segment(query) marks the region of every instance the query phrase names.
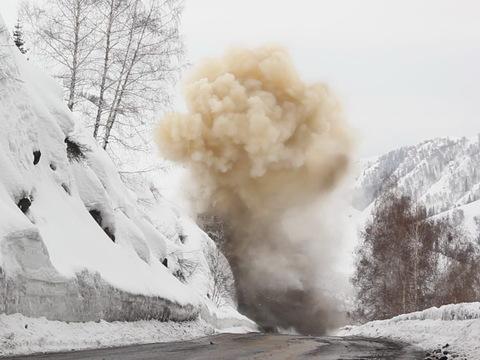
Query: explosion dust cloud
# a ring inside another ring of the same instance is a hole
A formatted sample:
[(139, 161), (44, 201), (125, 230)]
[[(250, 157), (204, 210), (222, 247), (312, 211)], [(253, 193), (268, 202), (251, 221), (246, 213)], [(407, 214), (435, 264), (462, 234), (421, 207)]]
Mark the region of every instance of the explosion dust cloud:
[(352, 141), (351, 133), (344, 121), (339, 103), (325, 84), (305, 84), (295, 70), (287, 52), (280, 47), (263, 47), (256, 49), (233, 49), (219, 59), (210, 59), (199, 65), (185, 84), (186, 113), (170, 113), (161, 120), (156, 133), (156, 139), (161, 152), (168, 159), (182, 163), (192, 172), (196, 190), (195, 198), (202, 211), (221, 216), (229, 224), (230, 233), (227, 240), (226, 254), (232, 266), (236, 280), (240, 308), (265, 327), (293, 327), (301, 333), (321, 333), (336, 322), (336, 309), (318, 280), (318, 275), (329, 271), (329, 255), (336, 240), (326, 222), (308, 213), (318, 211), (321, 218), (328, 213), (328, 208), (320, 205), (338, 186), (349, 169)]

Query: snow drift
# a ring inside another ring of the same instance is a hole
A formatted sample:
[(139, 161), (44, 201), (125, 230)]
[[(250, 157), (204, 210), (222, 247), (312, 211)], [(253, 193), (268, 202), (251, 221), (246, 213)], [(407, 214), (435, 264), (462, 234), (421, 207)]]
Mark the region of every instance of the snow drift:
[(480, 336), (480, 303), (466, 303), (445, 305), (438, 308), (434, 307), (426, 310), (400, 315), (388, 320), (374, 321), (358, 326), (347, 326), (339, 330), (336, 335), (341, 336), (360, 336), (389, 338), (410, 343), (429, 350), (448, 346), (448, 351), (464, 356), (469, 359), (480, 359), (480, 345), (478, 340)]
[[(142, 199), (144, 206), (139, 206), (137, 194), (125, 187), (109, 157), (82, 128), (78, 119), (63, 104), (61, 90), (52, 79), (44, 75), (25, 60), (12, 43), (0, 18), (0, 303), (0, 313), (10, 314), (18, 312), (28, 316), (44, 316), (49, 319), (74, 321), (159, 319), (183, 321), (196, 318), (204, 307), (212, 280), (203, 250), (206, 244), (214, 244), (191, 220), (157, 194), (150, 192), (148, 199)], [(187, 252), (196, 264), (196, 276), (185, 276), (178, 264)], [(245, 320), (233, 309), (234, 316), (245, 326)]]
[[(163, 154), (172, 160), (184, 163), (191, 169), (198, 186), (197, 197), (200, 212), (205, 210), (226, 219), (232, 232), (227, 253), (236, 277), (240, 304), (245, 311), (266, 326), (295, 327), (303, 333), (322, 333), (331, 321), (332, 308), (325, 297), (318, 280), (320, 273), (327, 271), (330, 264), (329, 244), (338, 241), (339, 236), (329, 234), (324, 219), (330, 218), (328, 209), (319, 209), (323, 200), (336, 188), (348, 169), (352, 142), (349, 130), (342, 118), (339, 104), (328, 88), (322, 84), (305, 85), (295, 70), (287, 53), (282, 48), (265, 47), (253, 50), (238, 49), (229, 52), (221, 59), (209, 60), (200, 65), (187, 82), (185, 92), (188, 109), (187, 114), (171, 113), (158, 124), (157, 141)], [(315, 212), (321, 215), (314, 218), (310, 214)]]
[(80, 323), (76, 322), (69, 323), (58, 321), (48, 320), (44, 318), (31, 318), (18, 314), (6, 315), (0, 313), (0, 357), (24, 354), (79, 350), (93, 348), (100, 348), (185, 340), (215, 334), (215, 328), (200, 319), (187, 322), (162, 322), (155, 320), (146, 321), (142, 320), (131, 322), (111, 322), (101, 321)]

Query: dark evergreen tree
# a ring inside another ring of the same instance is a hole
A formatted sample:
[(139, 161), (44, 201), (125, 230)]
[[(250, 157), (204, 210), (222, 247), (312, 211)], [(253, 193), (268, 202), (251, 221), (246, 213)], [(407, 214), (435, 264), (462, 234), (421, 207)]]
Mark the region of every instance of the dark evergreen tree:
[(17, 19), (17, 23), (14, 27), (13, 35), (13, 39), (15, 44), (22, 54), (26, 54), (28, 52), (27, 51), (24, 46), (25, 42), (23, 38), (23, 33), (22, 26), (19, 19)]

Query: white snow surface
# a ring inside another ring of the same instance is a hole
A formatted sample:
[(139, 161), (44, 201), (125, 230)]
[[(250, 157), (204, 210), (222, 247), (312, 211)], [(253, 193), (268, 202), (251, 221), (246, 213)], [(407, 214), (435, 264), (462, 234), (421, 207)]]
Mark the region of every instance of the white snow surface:
[[(201, 313), (214, 323), (213, 328), (238, 327), (254, 329), (255, 324), (237, 312), (232, 301), (229, 310), (220, 309), (209, 303), (208, 295), (213, 282), (205, 251), (216, 244), (183, 212), (167, 200), (153, 187), (134, 192), (125, 186), (109, 156), (84, 129), (79, 120), (63, 103), (62, 91), (56, 82), (29, 63), (13, 44), (0, 16), (0, 290), (8, 279), (22, 279), (27, 286), (27, 294), (41, 300), (46, 288), (58, 290), (55, 301), (63, 299), (60, 290), (78, 299), (72, 289), (79, 274), (93, 274), (110, 286), (121, 291), (120, 299), (125, 305), (125, 294), (164, 299), (179, 306), (194, 317)], [(0, 294), (0, 311), (11, 315), (0, 315), (0, 345), (10, 343), (6, 333), (22, 315), (12, 315), (11, 297)], [(82, 324), (64, 324), (43, 319), (29, 319), (34, 326), (46, 326), (53, 336), (45, 335), (43, 342), (53, 341), (56, 325), (74, 339), (76, 329), (82, 329)], [(85, 148), (85, 158), (78, 161), (68, 159), (65, 138), (71, 139)], [(180, 269), (179, 261), (187, 258), (197, 264), (194, 273), (182, 281), (172, 275)], [(34, 317), (43, 316), (55, 320), (62, 320), (60, 315), (49, 312), (56, 304), (50, 304), (37, 311), (26, 299), (29, 315)], [(17, 205), (21, 198), (29, 198), (33, 204), (24, 214)], [(119, 323), (115, 325), (88, 323), (85, 328), (125, 326)], [(121, 344), (121, 335), (110, 340), (104, 339), (106, 345)], [(88, 211), (98, 211), (102, 218), (99, 225)], [(41, 157), (37, 164), (33, 163), (33, 151), (41, 151)], [(19, 284), (17, 298), (25, 297)], [(115, 235), (115, 242), (107, 235), (107, 230)], [(14, 329), (10, 331), (21, 339), (21, 334)], [(166, 258), (168, 262), (168, 269), (162, 263)], [(65, 340), (69, 344), (74, 340)]]
[[(182, 322), (147, 320), (128, 322), (107, 322), (102, 320), (97, 322), (72, 322), (52, 321), (45, 318), (32, 318), (17, 314), (0, 314), (0, 356), (16, 355), (43, 352), (54, 352), (118, 346), (187, 340), (217, 333), (244, 333), (257, 331), (256, 326), (251, 326), (252, 322), (244, 317), (248, 321), (233, 324), (230, 328), (218, 328), (210, 322), (201, 317), (194, 321)], [(229, 317), (243, 317), (232, 308)]]
[(162, 322), (153, 320), (147, 321), (123, 322), (104, 322), (69, 323), (58, 321), (51, 321), (44, 318), (31, 318), (18, 314), (6, 315), (0, 313), (0, 356), (34, 353), (39, 352), (48, 352), (76, 350), (137, 344), (186, 340), (215, 333), (215, 329), (205, 321), (200, 319), (183, 323), (173, 322)]
[[(85, 269), (93, 273), (98, 272), (102, 278), (115, 287), (134, 294), (161, 296), (181, 304), (199, 304), (198, 295), (175, 278), (161, 263), (166, 254), (167, 240), (161, 232), (155, 230), (155, 225), (136, 205), (136, 196), (124, 186), (110, 159), (78, 125), (78, 120), (63, 104), (61, 92), (53, 81), (32, 66), (20, 55), (15, 47), (2, 46), (2, 63), (9, 65), (6, 77), (1, 80), (0, 97), (0, 153), (0, 201), (2, 208), (2, 218), (0, 222), (0, 239), (2, 247), (0, 254), (0, 264), (7, 273), (19, 272), (45, 280), (53, 280), (60, 277), (70, 278)], [(38, 234), (40, 244), (25, 244), (28, 247), (45, 245), (48, 255), (43, 259), (21, 259), (16, 262), (5, 254), (6, 238), (16, 231), (31, 231)], [(74, 163), (68, 161), (64, 140), (67, 136), (87, 147), (86, 160)], [(104, 225), (115, 231), (115, 244), (88, 213), (92, 208), (102, 212)], [(29, 196), (32, 200), (32, 205), (25, 217), (15, 203), (23, 196)], [(36, 150), (42, 151), (39, 164), (34, 165), (32, 152)]]
[(342, 336), (355, 336), (382, 337), (407, 342), (427, 350), (433, 350), (449, 344), (449, 351), (465, 356), (469, 359), (480, 359), (480, 302), (443, 305), (438, 308), (434, 307), (426, 310), (407, 314), (403, 314), (387, 320), (372, 321), (358, 326), (346, 326), (340, 329), (335, 335)]

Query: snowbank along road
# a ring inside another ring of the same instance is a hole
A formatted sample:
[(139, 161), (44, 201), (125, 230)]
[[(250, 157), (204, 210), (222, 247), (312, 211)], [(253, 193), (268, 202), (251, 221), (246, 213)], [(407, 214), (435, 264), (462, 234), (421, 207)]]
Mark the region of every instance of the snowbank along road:
[(224, 334), (187, 341), (128, 346), (122, 347), (47, 354), (41, 354), (4, 358), (2, 359), (27, 359), (31, 360), (50, 359), (62, 359), (66, 360), (91, 359), (117, 360), (122, 359), (166, 359), (173, 360), (194, 359), (199, 360), (222, 359), (321, 359), (329, 360), (338, 359), (391, 359), (404, 360), (422, 359), (426, 356), (424, 352), (407, 344), (388, 340), (357, 337), (317, 337), (282, 335), (251, 333), (249, 334)]

